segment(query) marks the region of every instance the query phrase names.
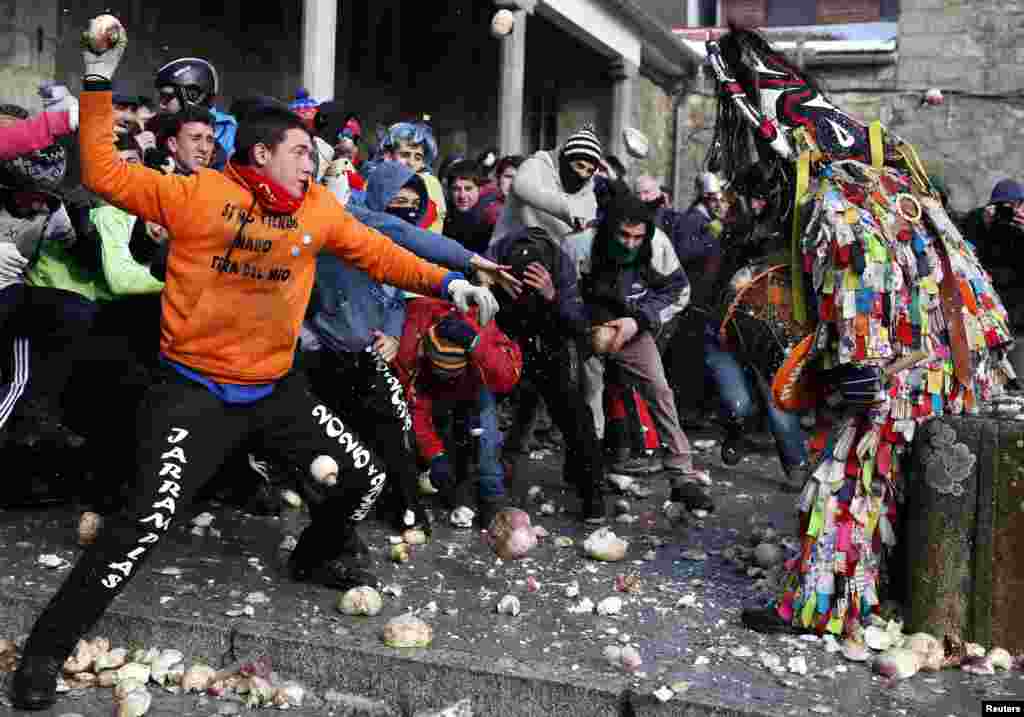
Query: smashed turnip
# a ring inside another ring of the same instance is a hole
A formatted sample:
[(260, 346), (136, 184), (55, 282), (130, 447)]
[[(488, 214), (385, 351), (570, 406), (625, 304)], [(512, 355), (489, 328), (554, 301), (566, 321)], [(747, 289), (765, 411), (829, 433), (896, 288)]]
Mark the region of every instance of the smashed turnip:
[(338, 603), (338, 610), (344, 614), (352, 616), (373, 616), (379, 613), (382, 607), (382, 598), (376, 589), (366, 586), (360, 586), (349, 590), (342, 595)]
[(592, 559), (609, 562), (614, 562), (624, 560), (628, 546), (628, 542), (618, 537), (613, 531), (605, 527), (595, 531), (585, 540), (583, 545), (585, 554)]
[(523, 511), (515, 509), (507, 509), (499, 512), (495, 517), (488, 531), (487, 540), (500, 558), (514, 560), (523, 558), (533, 548), (537, 545), (537, 535), (531, 523), (529, 514)]
[(875, 672), (885, 677), (901, 680), (911, 677), (919, 671), (921, 664), (921, 657), (917, 652), (903, 648), (891, 648), (876, 657), (872, 665)]
[(432, 640), (432, 628), (426, 622), (412, 614), (407, 613), (390, 620), (383, 629), (383, 641), (388, 647), (399, 648), (428, 647)]

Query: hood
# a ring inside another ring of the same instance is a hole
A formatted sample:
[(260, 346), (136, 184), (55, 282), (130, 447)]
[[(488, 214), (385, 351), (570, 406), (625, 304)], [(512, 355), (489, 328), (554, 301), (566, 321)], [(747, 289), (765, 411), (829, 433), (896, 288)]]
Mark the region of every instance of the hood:
[(236, 118), (232, 115), (220, 110), (212, 106), (208, 108), (210, 113), (213, 117), (216, 126), (220, 127), (224, 127), (228, 126), (233, 127), (237, 127), (238, 123)]
[(395, 161), (381, 161), (369, 176), (366, 187), (365, 206), (372, 211), (384, 212), (400, 189), (412, 180), (420, 196), (421, 203), (420, 207), (421, 211), (418, 221), (422, 219), (426, 212), (429, 200), (426, 186), (422, 179), (404, 165)]
[(592, 263), (595, 268), (609, 266), (618, 272), (618, 268), (610, 261), (609, 243), (618, 241), (615, 236), (621, 223), (625, 221), (645, 224), (645, 234), (636, 263), (642, 267), (650, 263), (652, 252), (651, 246), (656, 227), (652, 212), (639, 198), (628, 192), (620, 194), (613, 194), (607, 206), (605, 218), (598, 229), (593, 248)]

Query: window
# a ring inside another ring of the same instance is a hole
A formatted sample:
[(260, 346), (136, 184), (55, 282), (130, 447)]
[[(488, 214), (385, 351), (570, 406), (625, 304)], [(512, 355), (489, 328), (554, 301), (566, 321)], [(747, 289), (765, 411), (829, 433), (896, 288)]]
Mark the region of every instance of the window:
[(530, 151), (550, 149), (556, 146), (558, 137), (557, 98), (554, 89), (549, 89), (531, 98), (526, 123), (529, 133)]
[[(899, 0), (722, 0), (723, 20), (746, 26), (782, 27), (836, 24), (867, 23), (898, 20)], [(714, 0), (699, 0), (700, 19), (702, 26), (714, 26)]]

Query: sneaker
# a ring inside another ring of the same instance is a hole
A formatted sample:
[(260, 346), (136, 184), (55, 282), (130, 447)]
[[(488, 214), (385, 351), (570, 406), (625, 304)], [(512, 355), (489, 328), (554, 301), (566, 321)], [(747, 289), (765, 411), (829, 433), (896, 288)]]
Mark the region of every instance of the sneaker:
[(683, 481), (672, 486), (670, 500), (674, 503), (681, 503), (691, 512), (698, 510), (708, 511), (709, 513), (715, 511), (715, 505), (711, 497), (706, 494), (697, 483), (690, 481)]
[(783, 620), (774, 608), (746, 608), (742, 610), (741, 617), (742, 624), (748, 629), (767, 634), (798, 634), (805, 631), (794, 627), (791, 623)]
[(631, 456), (624, 459), (617, 460), (610, 466), (609, 471), (619, 474), (631, 476), (642, 475), (647, 475), (651, 473), (651, 464), (649, 456), (644, 455), (638, 456)]
[(723, 441), (721, 447), (721, 457), (722, 461), (725, 465), (732, 466), (736, 465), (740, 460), (745, 452), (744, 447), (744, 437), (743, 433), (734, 431), (729, 431)]
[(810, 476), (810, 467), (808, 463), (804, 463), (785, 470), (786, 478), (782, 485), (783, 492), (792, 493), (798, 493), (802, 491), (806, 482)]
[(657, 450), (654, 450), (648, 453), (648, 474), (654, 474), (662, 472), (665, 468), (661, 452)]
[(18, 669), (13, 677), (10, 695), (11, 701), (15, 708), (23, 710), (44, 710), (56, 703), (57, 680), (62, 670), (64, 659), (47, 656), (35, 656), (25, 655), (21, 659)]
[(439, 490), (433, 485), (430, 479), (430, 471), (426, 470), (419, 474), (417, 483), (418, 487), (418, 491), (421, 496), (432, 495), (438, 494)]
[(341, 591), (346, 591), (359, 586), (367, 586), (379, 589), (382, 583), (376, 576), (359, 567), (352, 566), (345, 558), (339, 558), (311, 567), (299, 567), (294, 561), (290, 561), (292, 578), (299, 582), (310, 582)]

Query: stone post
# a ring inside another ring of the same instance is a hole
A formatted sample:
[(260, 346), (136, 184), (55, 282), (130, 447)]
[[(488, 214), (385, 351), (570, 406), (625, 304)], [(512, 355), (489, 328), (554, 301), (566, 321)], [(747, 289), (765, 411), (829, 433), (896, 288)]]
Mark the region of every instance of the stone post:
[(638, 67), (633, 63), (623, 58), (618, 58), (612, 62), (610, 69), (610, 77), (612, 81), (612, 101), (610, 131), (610, 139), (605, 153), (616, 155), (628, 168), (630, 159), (626, 153), (623, 135), (624, 130), (632, 124), (633, 101), (635, 80), (638, 73)]
[(516, 0), (516, 2), (500, 1), (495, 3), (498, 7), (511, 10), (515, 18), (512, 32), (501, 40), (501, 50), (499, 88), (499, 147), (502, 155), (515, 154), (522, 154), (523, 146), (523, 125), (525, 78), (525, 63), (527, 16), (533, 12), (537, 0)]
[(303, 0), (303, 44), (302, 77), (303, 86), (309, 91), (311, 97), (319, 102), (334, 98), (335, 88), (335, 76), (337, 20), (338, 0)]

